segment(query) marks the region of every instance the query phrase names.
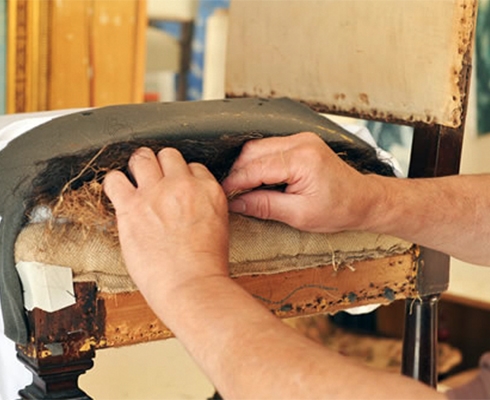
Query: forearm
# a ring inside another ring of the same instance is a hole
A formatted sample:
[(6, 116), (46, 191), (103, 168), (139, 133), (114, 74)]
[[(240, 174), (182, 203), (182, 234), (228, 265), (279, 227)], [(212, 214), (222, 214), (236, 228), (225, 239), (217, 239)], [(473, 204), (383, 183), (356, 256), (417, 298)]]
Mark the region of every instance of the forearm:
[(225, 398), (325, 398), (440, 398), (436, 392), (413, 380), (394, 374), (382, 373), (362, 367), (300, 335), (273, 315), (233, 281), (225, 277), (212, 277), (205, 280), (198, 280), (172, 293), (165, 293), (154, 288), (149, 302), (153, 309), (174, 332)]
[(487, 244), (490, 239), (490, 175), (469, 175), (424, 179), (398, 179), (374, 176), (369, 176), (375, 188), (367, 195), (371, 195), (370, 208), (362, 228), (375, 232), (389, 234), (441, 251), (468, 262), (490, 266), (490, 248)]

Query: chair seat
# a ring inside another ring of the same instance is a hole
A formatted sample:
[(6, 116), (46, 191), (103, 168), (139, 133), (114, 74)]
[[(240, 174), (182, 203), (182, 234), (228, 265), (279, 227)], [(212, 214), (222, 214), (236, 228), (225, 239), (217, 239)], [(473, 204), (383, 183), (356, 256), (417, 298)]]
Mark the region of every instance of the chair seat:
[[(77, 215), (85, 227), (88, 215), (100, 225), (114, 230), (114, 221), (103, 222), (105, 216), (110, 216), (100, 182), (106, 169), (125, 169), (130, 155), (137, 147), (148, 146), (156, 151), (165, 146), (177, 147), (187, 161), (204, 163), (218, 180), (223, 179), (246, 141), (258, 137), (283, 136), (305, 131), (315, 132), (343, 158), (362, 172), (392, 175), (392, 168), (378, 158), (375, 150), (365, 142), (302, 104), (286, 99), (271, 100), (259, 99), (237, 99), (218, 101), (185, 102), (114, 106), (77, 113), (55, 119), (25, 133), (10, 143), (0, 154), (0, 213), (3, 217), (0, 238), (2, 249), (0, 260), (0, 293), (7, 335), (17, 343), (28, 343), (28, 330), (23, 315), (22, 291), (14, 263), (14, 244), (23, 224), (33, 213), (33, 205), (50, 207), (55, 217), (75, 222)], [(102, 258), (92, 270), (99, 271), (102, 264), (107, 270), (106, 258), (116, 250), (111, 248), (106, 251), (95, 253)], [(84, 193), (92, 197), (88, 207), (82, 200)], [(116, 272), (115, 276), (120, 279), (123, 275), (128, 283), (126, 273)], [(100, 234), (100, 227), (94, 232), (85, 232), (87, 236)], [(68, 205), (75, 207), (66, 215)], [(71, 246), (81, 242), (73, 238)], [(115, 284), (111, 290), (115, 291), (121, 284)], [(253, 243), (266, 243), (267, 238)], [(256, 264), (261, 258), (253, 260)], [(125, 287), (132, 286), (130, 281)], [(118, 289), (123, 292), (130, 289)]]
[[(274, 221), (263, 221), (230, 213), (230, 272), (232, 277), (256, 298), (280, 317), (329, 313), (361, 305), (387, 303), (416, 294), (416, 285), (418, 248), (411, 243), (390, 236), (363, 232), (344, 232), (333, 234), (306, 233)], [(97, 296), (103, 300), (103, 311), (99, 311), (100, 324), (104, 330), (97, 342), (97, 347), (109, 347), (160, 339), (172, 336), (171, 332), (162, 324), (149, 308), (127, 273), (117, 240), (114, 236), (97, 227), (83, 229), (77, 224), (51, 224), (47, 222), (28, 224), (19, 234), (15, 247), (16, 261), (34, 261), (52, 265), (70, 267), (73, 271), (73, 281), (78, 282), (94, 282), (97, 287)]]
[[(232, 277), (276, 274), (291, 271), (329, 265), (334, 273), (338, 269), (351, 267), (353, 262), (405, 254), (411, 250), (413, 244), (391, 236), (362, 232), (345, 232), (329, 234), (303, 232), (278, 222), (259, 220), (230, 213), (230, 273)], [(31, 224), (24, 228), (17, 239), (15, 251), (17, 261), (34, 261), (72, 268), (75, 282), (94, 281), (101, 292), (114, 293), (129, 292), (137, 289), (127, 272), (117, 239), (97, 227), (85, 228), (75, 224), (60, 224), (52, 225), (48, 222)]]

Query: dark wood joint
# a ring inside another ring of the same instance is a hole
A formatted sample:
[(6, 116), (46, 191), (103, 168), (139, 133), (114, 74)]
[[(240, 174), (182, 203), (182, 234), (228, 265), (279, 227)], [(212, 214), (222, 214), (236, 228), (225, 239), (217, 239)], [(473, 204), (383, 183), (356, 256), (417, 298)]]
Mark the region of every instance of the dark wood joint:
[(78, 386), (78, 377), (92, 367), (95, 354), (95, 349), (102, 337), (102, 329), (99, 323), (100, 315), (103, 310), (97, 299), (97, 289), (95, 283), (75, 283), (76, 304), (58, 311), (50, 313), (37, 309), (27, 312), (27, 316), (29, 328), (29, 343), (25, 346), (17, 345), (17, 357), (33, 374), (33, 383), (18, 393), (22, 399), (90, 399)]
[(419, 267), (417, 273), (417, 292), (419, 296), (428, 296), (442, 293), (447, 290), (449, 282), (449, 277), (450, 257), (443, 253), (430, 249), (421, 247), (420, 252)]

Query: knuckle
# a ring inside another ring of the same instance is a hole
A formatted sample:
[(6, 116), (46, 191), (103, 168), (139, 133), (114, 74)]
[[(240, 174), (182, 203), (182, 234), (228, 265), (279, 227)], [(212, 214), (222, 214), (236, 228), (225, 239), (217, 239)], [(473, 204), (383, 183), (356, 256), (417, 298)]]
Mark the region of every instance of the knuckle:
[(271, 215), (271, 207), (269, 199), (267, 196), (261, 196), (256, 199), (255, 208), (255, 209), (257, 216), (258, 217), (264, 219), (270, 219)]
[(251, 151), (255, 145), (256, 140), (248, 140), (243, 144), (241, 152), (243, 153)]
[(306, 132), (301, 132), (299, 135), (303, 136), (305, 138), (313, 139), (313, 138), (317, 139), (318, 137), (318, 135), (310, 131), (304, 131)]
[(209, 178), (213, 177), (213, 176), (205, 165), (200, 163), (194, 162), (192, 162), (188, 164), (188, 168), (195, 174), (200, 177), (205, 177)]
[(323, 140), (318, 134), (311, 132), (302, 132), (297, 135), (300, 143), (305, 143), (318, 145), (319, 143), (323, 142)]
[(129, 168), (131, 169), (143, 162), (143, 163), (149, 161), (153, 156), (154, 158), (154, 154), (152, 150), (146, 147), (141, 147), (134, 151), (132, 155), (130, 157), (128, 163)]
[(147, 159), (148, 158), (154, 154), (152, 150), (150, 148), (146, 147), (140, 147), (134, 151), (131, 157), (131, 161), (132, 160), (139, 158)]
[(230, 176), (233, 179), (234, 183), (239, 185), (252, 179), (255, 175), (253, 168), (255, 164), (251, 163), (246, 167), (238, 168), (233, 170)]
[(203, 170), (207, 168), (201, 163), (195, 162), (191, 162), (188, 164), (189, 168), (193, 168)]

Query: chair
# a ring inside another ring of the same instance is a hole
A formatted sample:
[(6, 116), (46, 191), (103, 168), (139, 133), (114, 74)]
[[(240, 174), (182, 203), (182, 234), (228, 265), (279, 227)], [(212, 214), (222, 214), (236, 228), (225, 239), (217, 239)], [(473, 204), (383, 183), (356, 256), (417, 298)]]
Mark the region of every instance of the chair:
[[(252, 97), (256, 111), (267, 106), (267, 98), (286, 97), (301, 101), (317, 111), (413, 126), (414, 130), (409, 176), (415, 178), (457, 174), (467, 106), (476, 0), (453, 0), (449, 1), (402, 2), (397, 1), (344, 2), (340, 1), (233, 2), (230, 11), (227, 63), (227, 97)], [(332, 312), (355, 305), (386, 303), (402, 298), (407, 298), (403, 364), (403, 372), (432, 386), (436, 384), (435, 355), (438, 297), (448, 284), (448, 256), (409, 244), (401, 253), (376, 259), (368, 258), (348, 263), (356, 272), (343, 268), (332, 277), (332, 265), (290, 270), (269, 274), (236, 275), (235, 279), (280, 317)], [(100, 292), (94, 282), (75, 283), (76, 305), (49, 314), (36, 308), (26, 314), (29, 328), (29, 342), (18, 344), (18, 356), (34, 373), (34, 384), (21, 392), (21, 398), (52, 398), (53, 394), (67, 398), (89, 398), (77, 386), (77, 377), (91, 367), (97, 349), (168, 338), (171, 334), (148, 308), (139, 292), (113, 294)], [(325, 293), (325, 287), (335, 287), (341, 295), (332, 299)]]

